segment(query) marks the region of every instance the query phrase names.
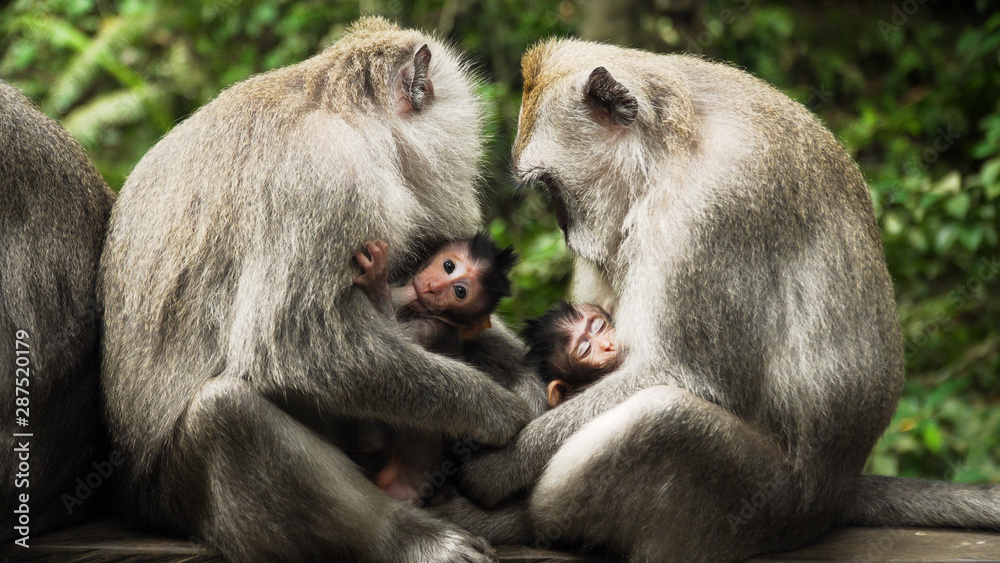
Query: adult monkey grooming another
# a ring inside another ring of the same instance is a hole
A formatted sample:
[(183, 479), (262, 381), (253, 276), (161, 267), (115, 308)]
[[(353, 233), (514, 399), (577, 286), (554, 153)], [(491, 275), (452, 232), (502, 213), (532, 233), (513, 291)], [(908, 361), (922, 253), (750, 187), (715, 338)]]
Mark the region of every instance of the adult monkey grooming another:
[(469, 364), (427, 352), (404, 336), (397, 323), (381, 314), (353, 280), (358, 271), (350, 259), (366, 240), (381, 239), (391, 244), (390, 278), (407, 279), (434, 243), (472, 236), (481, 221), (474, 185), (480, 149), (480, 105), (466, 69), (453, 52), (433, 38), (377, 19), (364, 19), (329, 49), (299, 64), (257, 76), (230, 88), (172, 131), (138, 163), (114, 207), (101, 268), (101, 290), (106, 301), (104, 375), (109, 426), (118, 448), (124, 452), (132, 511), (147, 523), (203, 538), (234, 560), (311, 560), (330, 557), (385, 561), (479, 561), (491, 558), (488, 545), (454, 526), (388, 497), (367, 480), (345, 454), (295, 418), (310, 416), (329, 426), (345, 418), (499, 445), (508, 442), (530, 417), (528, 397), (539, 412), (544, 400), (540, 382), (517, 362), (523, 350), (509, 332), (497, 327), (469, 344), (471, 362), (526, 398), (517, 396)]
[[(831, 134), (805, 108), (743, 71), (691, 57), (659, 55), (567, 39), (543, 43), (523, 56), (524, 96), (514, 154), (515, 175), (523, 182), (543, 181), (552, 195), (558, 222), (576, 259), (574, 299), (611, 305), (616, 314), (617, 338), (628, 351), (622, 366), (570, 401), (531, 422), (511, 445), (464, 465), (463, 484), (469, 495), (490, 505), (532, 486), (527, 520), (515, 502), (493, 513), (479, 513), (461, 499), (441, 512), (495, 540), (603, 544), (641, 561), (732, 560), (804, 544), (836, 521), (1000, 527), (1000, 495), (997, 490), (859, 476), (869, 451), (888, 423), (900, 392), (904, 365), (894, 297), (866, 184), (856, 165)], [(900, 492), (910, 487), (926, 498), (907, 501)]]
[[(25, 535), (13, 526), (22, 526), (33, 536), (81, 520), (96, 502), (94, 498), (76, 499), (74, 480), (95, 471), (92, 463), (111, 465), (103, 449), (106, 442), (100, 414), (98, 385), (100, 310), (95, 291), (97, 270), (113, 195), (78, 143), (56, 122), (43, 114), (17, 89), (0, 80), (0, 379), (0, 477), (0, 496), (5, 523), (0, 532), (0, 545)], [(15, 432), (31, 436), (14, 437)]]

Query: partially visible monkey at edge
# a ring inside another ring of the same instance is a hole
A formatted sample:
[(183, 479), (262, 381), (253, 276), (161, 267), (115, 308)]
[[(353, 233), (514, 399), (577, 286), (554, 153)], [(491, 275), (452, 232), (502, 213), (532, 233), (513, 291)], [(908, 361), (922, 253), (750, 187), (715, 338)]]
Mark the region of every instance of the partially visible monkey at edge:
[(486, 512), (461, 497), (434, 510), (493, 541), (603, 546), (634, 561), (738, 561), (760, 553), (790, 549), (812, 541), (836, 523), (941, 526), (1000, 529), (1000, 486), (975, 486), (861, 475), (867, 456), (889, 422), (902, 388), (903, 351), (892, 286), (867, 185), (856, 163), (813, 114), (767, 84), (736, 68), (685, 55), (661, 55), (575, 40), (549, 40), (523, 56), (524, 94), (512, 159), (516, 178), (525, 183), (542, 182), (550, 192), (557, 221), (574, 256), (573, 301), (606, 304), (615, 312), (616, 336), (627, 352), (620, 367), (557, 408), (532, 421), (509, 446), (465, 462), (459, 479), (466, 496), (498, 509)]
[[(482, 110), (469, 69), (454, 50), (422, 32), (402, 29), (378, 17), (354, 23), (339, 41), (305, 62), (252, 77), (229, 88), (166, 135), (135, 165), (113, 208), (98, 284), (105, 303), (103, 374), (107, 419), (115, 447), (122, 451), (130, 513), (149, 526), (199, 537), (235, 561), (310, 561), (322, 557), (370, 561), (488, 561), (496, 556), (483, 539), (381, 492), (334, 443), (350, 436), (356, 420), (499, 447), (511, 440), (531, 417), (544, 409), (544, 389), (523, 362), (523, 345), (499, 323), (463, 345), (464, 362), (429, 352), (407, 338), (399, 324), (381, 314), (354, 280), (351, 258), (361, 241), (383, 240), (391, 246), (390, 281), (404, 281), (439, 243), (473, 236), (482, 221), (475, 187), (482, 147)], [(335, 436), (320, 435), (313, 429), (330, 428)]]
[[(29, 536), (27, 546), (37, 534), (78, 522), (92, 510), (106, 491), (101, 489), (84, 499), (78, 498), (76, 478), (87, 478), (95, 466), (112, 467), (101, 420), (98, 392), (100, 308), (95, 289), (97, 269), (113, 195), (80, 146), (60, 125), (42, 113), (17, 89), (0, 80), (0, 367), (0, 495), (5, 524), (0, 531), (0, 545)], [(25, 546), (9, 545), (10, 549), (22, 550)]]

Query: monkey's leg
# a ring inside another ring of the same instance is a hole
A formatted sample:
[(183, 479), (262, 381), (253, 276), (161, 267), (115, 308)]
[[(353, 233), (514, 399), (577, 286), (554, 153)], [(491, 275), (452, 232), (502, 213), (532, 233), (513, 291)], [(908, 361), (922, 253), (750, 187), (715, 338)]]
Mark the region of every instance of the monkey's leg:
[(536, 540), (571, 545), (602, 545), (627, 554), (633, 561), (737, 561), (771, 548), (790, 523), (798, 505), (799, 489), (775, 442), (728, 411), (674, 386), (655, 386), (646, 389), (585, 425), (557, 451), (531, 495), (531, 512)]
[(549, 461), (559, 448), (585, 424), (601, 414), (617, 406), (644, 388), (659, 383), (666, 383), (674, 370), (654, 370), (634, 368), (629, 370), (621, 369), (602, 378), (574, 398), (534, 419), (524, 428), (513, 442), (501, 449), (479, 454), (464, 464), (461, 469), (460, 482), (463, 492), (476, 501), (492, 507), (518, 492), (530, 489), (539, 479)]
[(338, 558), (372, 561), (489, 561), (495, 557), (487, 544), (452, 525), (389, 498), (364, 478), (348, 457), (238, 380), (212, 379), (198, 391), (179, 420), (174, 437), (161, 462), (161, 499), (165, 499), (173, 524), (191, 530), (223, 552), (230, 559), (240, 561), (312, 561)]

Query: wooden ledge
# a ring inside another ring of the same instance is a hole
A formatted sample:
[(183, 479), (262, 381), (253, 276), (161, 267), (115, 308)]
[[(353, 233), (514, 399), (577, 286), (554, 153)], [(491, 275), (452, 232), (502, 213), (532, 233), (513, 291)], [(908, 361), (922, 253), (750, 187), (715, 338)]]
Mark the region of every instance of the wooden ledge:
[[(784, 561), (882, 561), (935, 562), (1000, 561), (1000, 534), (949, 529), (887, 528), (869, 528), (854, 527), (835, 529), (813, 544), (793, 551), (756, 557), (749, 561), (757, 563)], [(149, 534), (122, 520), (106, 519), (88, 523), (81, 526), (32, 538), (28, 550), (9, 543), (0, 549), (0, 562), (75, 561), (95, 563), (120, 561), (170, 563), (202, 563), (223, 561), (212, 549), (193, 541)], [(503, 563), (539, 563), (592, 562), (604, 559), (516, 546), (502, 546), (497, 550)]]
[(867, 561), (938, 562), (1000, 561), (1000, 534), (988, 532), (938, 528), (903, 528), (845, 527), (835, 529), (812, 544), (789, 552), (755, 557), (750, 562), (805, 561)]

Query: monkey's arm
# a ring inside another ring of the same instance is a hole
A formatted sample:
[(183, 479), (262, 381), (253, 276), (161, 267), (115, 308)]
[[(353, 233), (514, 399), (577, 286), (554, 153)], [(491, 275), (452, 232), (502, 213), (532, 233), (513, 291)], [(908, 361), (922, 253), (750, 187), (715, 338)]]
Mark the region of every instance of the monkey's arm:
[(466, 361), (484, 371), (496, 382), (520, 396), (527, 402), (533, 419), (546, 411), (546, 392), (540, 377), (524, 362), (525, 348), (515, 335), (494, 316), (491, 322), (492, 328), (483, 331), (476, 337), (465, 342), (463, 348)]
[(425, 348), (433, 352), (455, 358), (461, 358), (462, 352), (462, 344), (454, 327), (436, 318), (414, 318), (399, 322), (412, 339)]
[(302, 347), (295, 342), (297, 361), (272, 378), (268, 370), (257, 384), (266, 396), (289, 397), (299, 402), (312, 402), (324, 414), (364, 418), (399, 428), (407, 428), (455, 437), (467, 437), (485, 444), (500, 445), (507, 444), (530, 419), (530, 412), (524, 399), (505, 389), (473, 366), (426, 350), (405, 336), (397, 321), (374, 314), (373, 305), (362, 292), (355, 289), (344, 295), (336, 313), (354, 321), (350, 323), (325, 323), (331, 333), (323, 334), (324, 342)]
[(626, 365), (586, 388), (583, 392), (534, 420), (525, 427), (512, 443), (501, 449), (485, 453), (465, 463), (461, 469), (461, 486), (468, 496), (488, 506), (492, 506), (518, 492), (529, 488), (535, 484), (551, 458), (567, 439), (582, 426), (597, 416), (619, 404), (643, 388), (671, 381), (670, 372), (662, 369), (655, 372), (644, 367)]

